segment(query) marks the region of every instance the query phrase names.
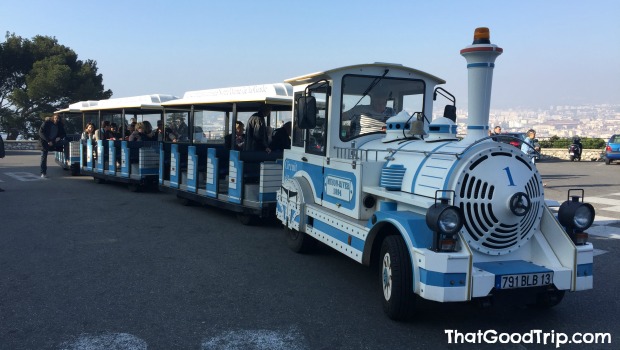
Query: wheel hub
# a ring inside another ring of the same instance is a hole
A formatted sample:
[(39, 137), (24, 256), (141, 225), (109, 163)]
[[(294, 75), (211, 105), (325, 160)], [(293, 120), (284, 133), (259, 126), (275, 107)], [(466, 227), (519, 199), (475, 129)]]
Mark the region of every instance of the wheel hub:
[(383, 273), (382, 271), (383, 278), (382, 282), (383, 286), (383, 291), (385, 300), (390, 300), (392, 288), (392, 279), (391, 262), (390, 255), (386, 253), (383, 259)]

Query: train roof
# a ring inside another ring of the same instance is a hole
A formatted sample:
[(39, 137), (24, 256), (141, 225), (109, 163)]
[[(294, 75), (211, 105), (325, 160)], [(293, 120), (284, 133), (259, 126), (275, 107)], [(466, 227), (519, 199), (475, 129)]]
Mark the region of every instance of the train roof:
[(144, 95), (128, 97), (107, 99), (106, 100), (92, 101), (86, 101), (89, 102), (97, 102), (95, 103), (90, 103), (86, 106), (81, 106), (80, 111), (85, 112), (103, 110), (137, 110), (162, 109), (162, 103), (173, 100), (178, 99), (176, 96), (164, 94), (152, 94), (150, 95)]
[(69, 107), (55, 111), (54, 114), (65, 113), (81, 113), (82, 109), (97, 106), (99, 101), (93, 100), (90, 100), (86, 101), (82, 101), (70, 104)]
[(266, 104), (272, 105), (274, 110), (289, 110), (292, 103), (293, 90), (291, 85), (286, 83), (275, 83), (273, 84), (266, 84), (212, 89), (192, 91), (185, 92), (183, 98), (162, 103), (162, 106), (167, 107), (210, 106), (209, 108), (221, 110), (230, 110), (235, 102), (239, 111), (246, 111), (257, 110), (261, 105)]
[(301, 85), (306, 84), (311, 80), (330, 79), (334, 73), (345, 71), (358, 72), (363, 68), (376, 67), (387, 69), (394, 69), (415, 74), (424, 77), (424, 78), (433, 80), (438, 84), (445, 84), (445, 80), (425, 72), (412, 68), (404, 66), (400, 64), (392, 63), (374, 62), (376, 63), (364, 64), (360, 64), (340, 67), (320, 72), (317, 72), (284, 80), (285, 82), (294, 85)]

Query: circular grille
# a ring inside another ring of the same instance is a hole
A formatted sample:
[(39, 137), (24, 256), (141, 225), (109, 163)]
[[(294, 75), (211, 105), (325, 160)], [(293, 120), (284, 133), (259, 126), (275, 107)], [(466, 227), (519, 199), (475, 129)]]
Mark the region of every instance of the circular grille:
[[(544, 201), (544, 196), (541, 186), (542, 182), (538, 173), (529, 161), (522, 156), (520, 152), (504, 151), (500, 149), (481, 153), (475, 156), (461, 174), (457, 185), (456, 202), (463, 211), (465, 222), (464, 227), (465, 239), (472, 248), (484, 253), (492, 255), (500, 255), (507, 254), (519, 248), (538, 230)], [(531, 206), (524, 215), (515, 215), (514, 207), (511, 211), (511, 198), (514, 206), (514, 196), (519, 192), (524, 193), (531, 202)]]

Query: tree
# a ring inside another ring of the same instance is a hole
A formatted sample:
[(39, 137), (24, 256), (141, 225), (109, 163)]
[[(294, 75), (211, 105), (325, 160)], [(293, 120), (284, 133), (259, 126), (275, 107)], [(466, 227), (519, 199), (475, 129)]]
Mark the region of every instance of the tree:
[(98, 74), (97, 62), (93, 60), (82, 61), (74, 51), (58, 42), (56, 38), (39, 35), (30, 40), (6, 32), (5, 41), (0, 44), (0, 128), (8, 133), (7, 139), (14, 139), (20, 134), (27, 138), (38, 137), (38, 130), (44, 119), (57, 110), (77, 101), (106, 99), (112, 96), (112, 90), (104, 90), (102, 74)]

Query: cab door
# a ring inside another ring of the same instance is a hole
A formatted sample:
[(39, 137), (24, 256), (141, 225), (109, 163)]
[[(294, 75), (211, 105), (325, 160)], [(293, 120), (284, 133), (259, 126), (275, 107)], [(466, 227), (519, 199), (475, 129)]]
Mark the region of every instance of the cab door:
[[(325, 155), (328, 145), (328, 114), (329, 96), (330, 88), (328, 82), (323, 80), (313, 84), (307, 87), (305, 93), (297, 92), (294, 97), (294, 115), (291, 150), (287, 152), (283, 166), (284, 168), (284, 177), (300, 176), (306, 178), (312, 187), (315, 203), (321, 205), (322, 203), (324, 187), (324, 170), (326, 159)], [(309, 123), (301, 121), (300, 111), (300, 99), (306, 97), (312, 97), (316, 103), (316, 113), (313, 122)]]

